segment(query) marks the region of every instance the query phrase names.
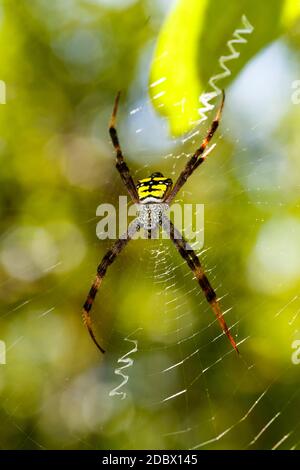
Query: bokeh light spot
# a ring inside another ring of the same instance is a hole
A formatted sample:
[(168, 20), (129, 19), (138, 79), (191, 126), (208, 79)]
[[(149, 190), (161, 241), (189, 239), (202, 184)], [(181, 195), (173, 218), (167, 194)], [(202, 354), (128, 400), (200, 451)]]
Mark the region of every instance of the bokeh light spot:
[(2, 264), (6, 270), (12, 277), (25, 281), (31, 282), (45, 275), (49, 267), (57, 262), (58, 258), (58, 252), (54, 241), (49, 233), (43, 228), (31, 226), (27, 226), (18, 228), (6, 235), (3, 242), (0, 256)]
[(248, 272), (250, 285), (256, 290), (266, 292), (273, 294), (284, 291), (292, 287), (300, 278), (300, 266), (299, 262), (300, 256), (300, 220), (294, 217), (285, 217), (280, 219), (276, 218), (272, 219), (262, 227), (255, 246), (251, 254), (248, 265)]

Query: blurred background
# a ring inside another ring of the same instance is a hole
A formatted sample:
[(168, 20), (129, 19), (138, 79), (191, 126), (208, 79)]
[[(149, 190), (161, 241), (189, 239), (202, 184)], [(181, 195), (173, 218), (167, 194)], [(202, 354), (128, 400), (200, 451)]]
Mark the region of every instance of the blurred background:
[[(199, 19), (193, 26), (194, 39), (188, 36), (189, 22), (172, 23), (172, 14), (183, 2), (160, 0), (2, 0), (0, 6), (0, 79), (6, 84), (6, 104), (0, 104), (0, 234), (0, 339), (7, 353), (0, 366), (0, 449), (189, 449), (300, 448), (299, 392), (300, 288), (300, 171), (299, 146), (300, 90), (299, 46), (300, 26), (297, 2), (271, 1), (203, 1), (203, 9), (194, 14), (192, 1), (186, 15)], [(114, 154), (108, 135), (108, 124), (116, 91), (123, 90), (118, 119), (120, 140), (135, 180), (158, 170), (174, 179), (205, 132), (215, 110), (208, 115), (208, 121), (197, 123), (199, 101), (180, 110), (172, 101), (183, 89), (200, 94), (208, 89), (209, 78), (220, 71), (219, 56), (228, 54), (227, 42), (241, 25), (243, 13), (255, 28), (245, 43), (237, 45), (240, 57), (227, 64), (233, 74), (219, 86), (227, 88), (223, 120), (215, 140), (217, 147), (179, 195), (179, 201), (205, 205), (205, 245), (200, 257), (215, 288), (242, 355), (238, 358), (215, 320), (192, 275), (168, 240), (133, 240), (109, 270), (92, 310), (95, 329), (108, 353), (103, 358), (91, 341), (81, 319), (81, 309), (100, 261), (111, 243), (96, 239), (97, 207), (101, 202), (117, 205), (119, 195), (127, 195), (114, 166)], [(171, 99), (171, 108), (162, 100), (149, 99), (149, 85), (163, 77), (160, 49), (172, 27), (176, 34), (168, 53), (172, 59), (171, 79), (161, 82), (161, 92)]]

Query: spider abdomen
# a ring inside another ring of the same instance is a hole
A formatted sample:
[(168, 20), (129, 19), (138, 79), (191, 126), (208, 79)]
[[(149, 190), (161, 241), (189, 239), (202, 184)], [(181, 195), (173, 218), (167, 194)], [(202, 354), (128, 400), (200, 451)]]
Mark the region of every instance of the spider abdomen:
[(164, 200), (167, 193), (172, 186), (172, 179), (165, 177), (160, 173), (156, 172), (151, 175), (150, 177), (139, 180), (136, 186), (138, 193), (140, 203), (152, 203), (161, 202)]

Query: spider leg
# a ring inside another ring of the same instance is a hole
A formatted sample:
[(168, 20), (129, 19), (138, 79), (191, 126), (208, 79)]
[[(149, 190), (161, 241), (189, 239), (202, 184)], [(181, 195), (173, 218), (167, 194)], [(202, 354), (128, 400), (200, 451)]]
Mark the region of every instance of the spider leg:
[(133, 201), (133, 202), (137, 203), (139, 200), (137, 190), (129, 169), (126, 163), (121, 149), (117, 132), (116, 127), (116, 118), (120, 96), (120, 92), (119, 91), (116, 97), (109, 127), (109, 133), (114, 147), (116, 152), (116, 167), (120, 174), (121, 178), (129, 193)]
[(134, 236), (135, 232), (139, 230), (139, 223), (136, 218), (129, 226), (126, 233), (119, 239), (117, 239), (110, 249), (107, 251), (97, 269), (97, 274), (84, 304), (82, 314), (83, 320), (93, 341), (101, 352), (105, 354), (105, 350), (101, 346), (97, 340), (94, 333), (92, 326), (92, 320), (90, 315), (90, 311), (97, 293), (102, 283), (104, 277), (108, 268), (113, 262), (117, 256), (132, 238)]
[(168, 234), (175, 245), (180, 255), (186, 262), (194, 274), (207, 300), (216, 316), (223, 331), (228, 338), (233, 348), (239, 353), (236, 343), (230, 332), (223, 315), (216, 294), (209, 281), (206, 275), (198, 257), (192, 248), (185, 240), (183, 236), (174, 226), (167, 216), (163, 215), (162, 224), (164, 230)]
[(219, 125), (224, 104), (225, 98), (225, 93), (223, 89), (222, 94), (222, 99), (221, 104), (218, 110), (215, 118), (212, 123), (206, 136), (202, 142), (201, 146), (197, 149), (191, 158), (189, 159), (169, 194), (167, 196), (165, 202), (170, 203), (174, 198), (178, 192), (186, 182), (189, 177), (191, 176), (194, 171), (200, 164), (204, 162), (206, 157), (210, 151), (204, 152), (207, 146), (213, 137)]

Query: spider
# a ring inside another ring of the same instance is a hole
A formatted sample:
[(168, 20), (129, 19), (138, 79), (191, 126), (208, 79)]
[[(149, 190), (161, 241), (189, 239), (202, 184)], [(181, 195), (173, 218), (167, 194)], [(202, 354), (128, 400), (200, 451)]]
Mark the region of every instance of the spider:
[(166, 212), (178, 192), (197, 168), (205, 161), (206, 157), (213, 147), (205, 149), (213, 137), (218, 127), (224, 104), (225, 94), (222, 90), (222, 100), (214, 120), (200, 146), (190, 158), (181, 172), (174, 185), (171, 179), (165, 177), (159, 172), (152, 173), (148, 178), (140, 180), (135, 184), (122, 152), (116, 128), (116, 118), (120, 96), (120, 91), (116, 96), (109, 128), (109, 132), (116, 155), (116, 167), (127, 190), (132, 200), (137, 206), (137, 218), (129, 224), (127, 230), (121, 238), (117, 239), (104, 256), (97, 269), (97, 274), (83, 307), (83, 320), (93, 341), (102, 354), (106, 352), (96, 338), (92, 326), (90, 311), (97, 293), (101, 285), (108, 268), (137, 232), (142, 228), (149, 233), (147, 238), (151, 238), (151, 233), (161, 226), (168, 234), (181, 256), (193, 273), (214, 313), (219, 323), (221, 328), (228, 338), (233, 348), (239, 353), (236, 343), (232, 336), (226, 323), (216, 294), (206, 275), (198, 257), (195, 252), (169, 219)]

